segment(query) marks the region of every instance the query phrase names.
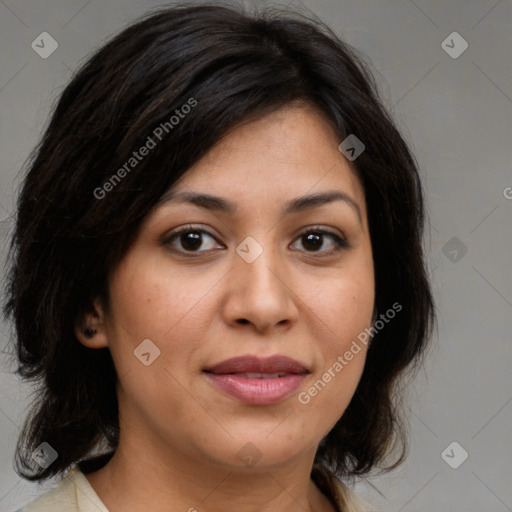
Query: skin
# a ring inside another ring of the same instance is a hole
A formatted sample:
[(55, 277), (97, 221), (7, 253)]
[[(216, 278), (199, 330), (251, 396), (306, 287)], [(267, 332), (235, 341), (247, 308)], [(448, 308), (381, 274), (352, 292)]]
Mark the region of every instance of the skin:
[[(351, 400), (363, 370), (367, 348), (360, 343), (362, 350), (306, 405), (297, 400), (300, 392), (307, 391), (349, 348), (360, 332), (371, 325), (375, 297), (373, 261), (363, 186), (350, 163), (337, 148), (340, 142), (325, 119), (308, 105), (295, 105), (235, 128), (187, 172), (172, 190), (209, 193), (236, 202), (237, 213), (228, 214), (181, 202), (160, 203), (145, 219), (137, 239), (109, 280), (110, 302), (108, 310), (98, 301), (76, 333), (82, 343), (91, 348), (109, 347), (117, 370), (121, 433), (119, 447), (109, 464), (86, 477), (110, 512), (152, 511), (163, 512), (195, 510), (248, 512), (329, 511), (335, 510), (309, 477), (318, 445), (342, 415)], [(247, 354), (262, 356), (282, 354), (304, 363), (311, 372), (292, 396), (273, 405), (248, 405), (223, 393), (209, 382), (202, 370), (226, 359)], [(348, 203), (339, 200), (283, 217), (281, 212), (286, 202), (299, 196), (332, 190), (344, 192), (358, 204), (362, 219)], [(207, 231), (195, 247), (180, 236), (164, 245), (162, 239), (187, 223)], [(347, 239), (351, 245), (336, 252), (337, 242), (327, 234), (320, 237), (317, 247), (300, 234), (307, 228), (328, 230)], [(264, 252), (249, 264), (235, 250), (248, 235), (255, 239)], [(161, 355), (146, 367), (133, 352), (147, 338), (159, 348)], [(250, 468), (236, 456), (245, 444), (252, 443), (261, 458)], [(99, 331), (91, 340), (81, 333), (85, 326)]]

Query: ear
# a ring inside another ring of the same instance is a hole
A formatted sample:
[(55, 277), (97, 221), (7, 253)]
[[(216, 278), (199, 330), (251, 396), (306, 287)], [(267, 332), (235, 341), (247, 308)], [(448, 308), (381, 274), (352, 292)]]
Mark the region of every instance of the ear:
[(75, 326), (75, 334), (78, 340), (86, 347), (95, 349), (107, 347), (108, 343), (105, 326), (104, 317), (104, 310), (99, 299), (94, 299), (92, 310), (87, 311), (78, 317)]

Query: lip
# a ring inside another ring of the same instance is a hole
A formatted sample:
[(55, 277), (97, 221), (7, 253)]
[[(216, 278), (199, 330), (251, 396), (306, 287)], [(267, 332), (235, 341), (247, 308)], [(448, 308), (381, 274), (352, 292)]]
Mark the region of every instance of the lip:
[(263, 358), (251, 355), (245, 355), (226, 360), (206, 369), (205, 371), (216, 374), (241, 373), (284, 373), (297, 374), (310, 373), (306, 366), (295, 360), (283, 355), (276, 355)]
[[(279, 355), (264, 358), (248, 355), (226, 360), (204, 370), (206, 377), (219, 389), (226, 394), (247, 404), (264, 405), (277, 403), (289, 397), (300, 385), (310, 372), (304, 365), (288, 357)], [(270, 378), (249, 378), (246, 373), (277, 374), (283, 375)]]
[(234, 398), (248, 404), (257, 405), (265, 405), (274, 404), (284, 400), (294, 393), (301, 383), (306, 378), (307, 374), (289, 374), (283, 377), (271, 378), (266, 379), (260, 378), (246, 378), (231, 374), (219, 374), (205, 373), (208, 379), (222, 391)]

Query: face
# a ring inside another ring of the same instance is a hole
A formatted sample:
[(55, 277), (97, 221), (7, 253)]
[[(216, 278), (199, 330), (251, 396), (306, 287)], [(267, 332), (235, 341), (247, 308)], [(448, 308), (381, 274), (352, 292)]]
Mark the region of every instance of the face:
[[(374, 304), (374, 273), (364, 191), (349, 161), (338, 150), (339, 141), (324, 118), (308, 107), (289, 107), (233, 130), (183, 176), (161, 203), (147, 217), (136, 240), (110, 279), (110, 305), (108, 314), (99, 307), (98, 334), (88, 346), (108, 345), (117, 369), (121, 425), (158, 457), (171, 454), (232, 468), (243, 468), (251, 456), (259, 467), (274, 468), (314, 453), (319, 443), (340, 418), (352, 398), (364, 366), (367, 346), (356, 339), (371, 323)], [(227, 360), (241, 357), (237, 364), (219, 367), (216, 374), (206, 371)], [(283, 356), (296, 362), (294, 367), (287, 360), (264, 366), (270, 356)], [(206, 193), (217, 200), (195, 197)]]

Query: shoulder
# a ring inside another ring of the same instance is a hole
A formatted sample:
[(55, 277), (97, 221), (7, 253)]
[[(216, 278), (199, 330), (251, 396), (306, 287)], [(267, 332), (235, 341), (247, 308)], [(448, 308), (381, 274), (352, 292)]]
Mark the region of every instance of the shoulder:
[(52, 512), (60, 510), (69, 510), (69, 512), (74, 512), (78, 510), (76, 500), (76, 495), (73, 476), (76, 472), (72, 470), (62, 479), (57, 487), (49, 491), (35, 500), (26, 505), (16, 512)]
[(95, 493), (85, 476), (75, 465), (60, 482), (56, 488), (46, 493), (17, 511), (17, 512), (109, 512)]

